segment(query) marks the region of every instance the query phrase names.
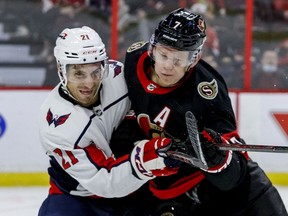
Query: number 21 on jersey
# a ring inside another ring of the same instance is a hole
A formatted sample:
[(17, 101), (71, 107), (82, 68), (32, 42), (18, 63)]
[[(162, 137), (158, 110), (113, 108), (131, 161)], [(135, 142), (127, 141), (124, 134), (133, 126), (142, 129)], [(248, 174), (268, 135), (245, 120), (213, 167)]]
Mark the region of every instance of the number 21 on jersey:
[(62, 166), (65, 170), (67, 169), (78, 162), (78, 159), (74, 156), (72, 152), (67, 150), (62, 150), (58, 148), (57, 148), (53, 151), (57, 154), (62, 158)]

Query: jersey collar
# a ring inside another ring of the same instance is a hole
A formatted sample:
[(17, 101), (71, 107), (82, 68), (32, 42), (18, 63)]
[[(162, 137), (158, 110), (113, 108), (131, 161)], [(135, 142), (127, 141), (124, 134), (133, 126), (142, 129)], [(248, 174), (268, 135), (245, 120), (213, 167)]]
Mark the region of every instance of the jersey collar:
[(169, 87), (162, 87), (153, 81), (149, 78), (149, 74), (151, 71), (151, 63), (150, 58), (148, 55), (148, 51), (147, 51), (143, 53), (139, 59), (137, 66), (137, 74), (139, 81), (144, 89), (147, 93), (156, 94), (165, 94), (170, 92), (174, 90), (183, 84), (183, 83), (190, 75), (193, 69), (190, 69), (190, 72), (186, 73), (188, 74), (184, 76), (181, 81), (178, 82), (175, 86)]

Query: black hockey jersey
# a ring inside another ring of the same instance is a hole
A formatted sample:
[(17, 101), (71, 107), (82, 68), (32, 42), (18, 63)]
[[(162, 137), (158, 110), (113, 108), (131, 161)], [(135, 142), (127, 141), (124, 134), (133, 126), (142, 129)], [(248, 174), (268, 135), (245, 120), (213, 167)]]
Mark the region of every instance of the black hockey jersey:
[[(148, 56), (147, 47), (144, 42), (139, 42), (128, 49), (125, 64), (125, 75), (129, 91), (129, 95), (132, 103), (132, 109), (136, 112), (138, 123), (148, 138), (159, 136), (172, 137), (176, 142), (185, 141), (187, 138), (187, 130), (185, 120), (185, 112), (192, 111), (197, 119), (199, 130), (201, 130), (205, 127), (210, 128), (222, 134), (235, 134), (236, 127), (236, 123), (228, 92), (227, 87), (222, 77), (210, 66), (202, 60), (192, 69), (188, 72), (176, 86), (163, 88), (149, 79), (149, 74), (152, 62), (151, 58)], [(198, 172), (197, 177), (200, 181), (202, 178), (199, 170), (193, 170), (194, 168), (184, 166), (179, 173), (179, 176), (173, 176), (160, 179), (161, 183), (158, 187), (167, 187), (178, 178), (190, 178), (192, 173)], [(230, 182), (227, 184), (233, 184), (236, 182)], [(181, 190), (177, 190), (176, 196)]]
[[(236, 122), (227, 87), (223, 78), (219, 73), (203, 60), (200, 60), (174, 87), (161, 87), (149, 78), (149, 74), (153, 65), (153, 61), (148, 55), (147, 48), (148, 42), (139, 42), (130, 46), (127, 51), (124, 67), (125, 67), (125, 78), (128, 86), (129, 96), (139, 125), (147, 138), (160, 136), (173, 138), (174, 142), (187, 140), (187, 130), (185, 120), (185, 113), (190, 110), (196, 117), (199, 130), (201, 131), (205, 128), (210, 128), (220, 133), (228, 140), (235, 137), (239, 138), (237, 131)], [(219, 208), (222, 202), (228, 202), (227, 215), (235, 215), (231, 212), (244, 212), (249, 208), (247, 203), (255, 201), (256, 197), (265, 196), (264, 200), (260, 201), (259, 206), (270, 202), (273, 196), (263, 195), (267, 188), (271, 187), (279, 202), (281, 211), (283, 210), (283, 203), (267, 177), (257, 164), (250, 160), (246, 153), (233, 152), (233, 158), (229, 166), (223, 172), (210, 174), (188, 165), (181, 166), (178, 174), (171, 176), (153, 179), (150, 183), (150, 189), (158, 199), (178, 199), (178, 197), (190, 190), (200, 185), (198, 192), (203, 200), (207, 201), (207, 206), (202, 209), (203, 215), (215, 212), (208, 207), (214, 206)], [(273, 213), (275, 209), (265, 210), (265, 213), (258, 214), (258, 207), (250, 211), (255, 215), (269, 215), (269, 211)], [(240, 197), (245, 197), (242, 203), (236, 203)], [(224, 210), (221, 210), (221, 215), (226, 215)]]

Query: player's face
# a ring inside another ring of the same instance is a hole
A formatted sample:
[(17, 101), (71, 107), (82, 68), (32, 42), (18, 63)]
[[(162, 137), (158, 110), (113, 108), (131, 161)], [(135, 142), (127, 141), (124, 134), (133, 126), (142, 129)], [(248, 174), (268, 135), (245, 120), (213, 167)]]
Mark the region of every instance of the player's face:
[(153, 52), (155, 63), (155, 71), (156, 75), (152, 80), (156, 82), (158, 84), (164, 87), (172, 86), (178, 82), (185, 74), (190, 63), (188, 59), (189, 53), (188, 51), (181, 51), (170, 48), (166, 46), (156, 45), (153, 51)]
[(76, 100), (83, 106), (88, 106), (96, 102), (98, 98), (98, 90), (101, 83), (102, 73), (103, 75), (103, 70), (101, 66), (101, 63), (94, 63), (92, 64), (84, 64), (72, 65), (68, 65), (67, 72), (67, 87), (69, 91)]

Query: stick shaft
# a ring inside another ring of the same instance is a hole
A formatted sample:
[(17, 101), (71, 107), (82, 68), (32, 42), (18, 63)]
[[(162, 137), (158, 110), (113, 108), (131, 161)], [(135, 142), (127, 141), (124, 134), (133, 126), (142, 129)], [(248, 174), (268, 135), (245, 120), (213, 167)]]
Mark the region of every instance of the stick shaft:
[(222, 150), (242, 151), (261, 152), (281, 153), (288, 153), (288, 147), (286, 146), (282, 146), (264, 145), (260, 145), (242, 144), (226, 144), (222, 143), (220, 144), (216, 144), (217, 147)]
[[(216, 144), (216, 146), (221, 150), (243, 151), (260, 152), (282, 153), (288, 153), (288, 146), (265, 145), (247, 144), (242, 144), (234, 143), (228, 144), (224, 143)], [(199, 137), (197, 124), (197, 120), (192, 112), (188, 111), (185, 116), (187, 129), (191, 143), (194, 146), (196, 142), (199, 146)], [(193, 146), (194, 150), (199, 150), (197, 151), (201, 153), (201, 146), (196, 149)], [(197, 154), (198, 158), (200, 157)]]

